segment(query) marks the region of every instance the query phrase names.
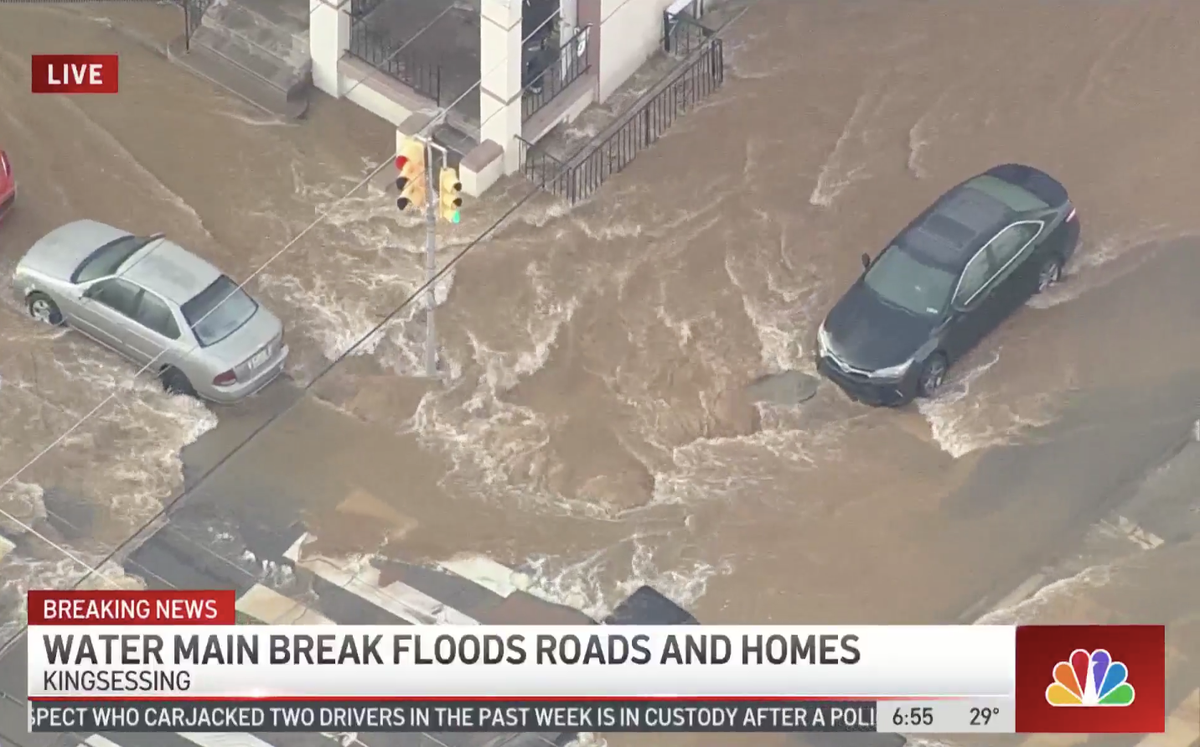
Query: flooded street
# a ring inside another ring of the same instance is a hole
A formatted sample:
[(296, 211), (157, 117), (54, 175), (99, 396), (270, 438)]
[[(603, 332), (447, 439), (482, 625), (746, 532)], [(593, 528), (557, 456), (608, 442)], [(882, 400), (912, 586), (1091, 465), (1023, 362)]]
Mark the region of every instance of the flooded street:
[[(727, 85), (586, 203), (569, 210), (542, 195), (469, 254), (437, 289), (444, 381), (421, 380), (422, 311), (409, 307), (196, 490), (194, 519), (215, 525), (303, 521), (325, 556), (435, 561), (470, 551), (523, 570), (537, 593), (598, 615), (636, 586), (649, 582), (709, 622), (945, 622), (977, 619), (1023, 581), (1081, 548), (1142, 481), (1189, 440), (1200, 409), (1200, 218), (1197, 214), (1200, 102), (1200, 6), (1190, 2), (826, 3), (761, 0), (729, 31)], [(413, 217), (401, 217), (377, 183), (337, 201), (391, 154), (390, 128), (349, 104), (318, 97), (303, 124), (275, 124), (169, 63), (152, 48), (178, 11), (160, 6), (80, 6), (0, 9), (0, 145), (12, 156), (22, 190), (18, 207), (0, 228), (0, 271), (6, 273), (34, 240), (58, 224), (85, 216), (137, 231), (163, 231), (241, 280), (268, 263), (247, 287), (284, 320), (293, 355), (281, 392), (305, 384), (420, 285), (424, 234)], [(813, 370), (810, 347), (822, 316), (861, 270), (860, 263), (953, 183), (1006, 161), (1036, 164), (1064, 182), (1082, 218), (1082, 241), (1063, 283), (1021, 310), (960, 364), (940, 397), (904, 410), (874, 410), (852, 403), (827, 383), (802, 407), (753, 404), (744, 387), (764, 374)], [(110, 394), (114, 400), (0, 491), (0, 507), (23, 522), (0, 529), (17, 547), (0, 564), (12, 616), (24, 585), (63, 585), (79, 572), (28, 527), (93, 563), (182, 488), (187, 458), (213, 466), (289, 396), (272, 391), (229, 411), (163, 395), (155, 383), (76, 334), (36, 327), (8, 295), (0, 311), (0, 478), (19, 470)], [(1033, 619), (1179, 622), (1191, 642), (1200, 601), (1180, 591), (1200, 556), (1194, 536), (1154, 529), (1165, 543), (1078, 596), (1104, 599), (1103, 608), (1059, 601)], [(122, 93), (114, 97), (35, 97), (28, 94), (29, 54), (89, 49), (121, 53)], [(442, 235), (447, 259), (483, 230), (529, 187), (515, 179), (482, 201), (466, 200), (463, 223)], [(1169, 528), (1195, 520), (1194, 497), (1154, 519)], [(115, 11), (149, 43), (90, 19)], [(385, 508), (347, 511), (343, 500), (359, 490)], [(276, 257), (290, 240), (328, 210), (327, 220)]]

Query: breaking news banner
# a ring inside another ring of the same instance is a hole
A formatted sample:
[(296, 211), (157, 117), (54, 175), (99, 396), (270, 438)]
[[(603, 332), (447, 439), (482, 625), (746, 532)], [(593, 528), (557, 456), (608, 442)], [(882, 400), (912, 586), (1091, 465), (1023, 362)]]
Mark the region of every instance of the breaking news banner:
[(1163, 626), (306, 626), (236, 625), (235, 594), (227, 591), (31, 591), (29, 595), (28, 684), (31, 732), (417, 732), (597, 731), (602, 732), (897, 732), (902, 733), (1163, 732), (1165, 717), (1165, 639)]

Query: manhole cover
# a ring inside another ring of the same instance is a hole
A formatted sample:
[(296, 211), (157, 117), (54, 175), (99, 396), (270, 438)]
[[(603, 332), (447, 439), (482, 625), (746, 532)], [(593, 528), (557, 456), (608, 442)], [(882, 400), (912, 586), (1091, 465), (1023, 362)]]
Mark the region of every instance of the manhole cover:
[(807, 401), (815, 396), (819, 383), (817, 377), (798, 371), (791, 370), (762, 376), (747, 386), (747, 393), (753, 402), (767, 402), (780, 405), (797, 405)]

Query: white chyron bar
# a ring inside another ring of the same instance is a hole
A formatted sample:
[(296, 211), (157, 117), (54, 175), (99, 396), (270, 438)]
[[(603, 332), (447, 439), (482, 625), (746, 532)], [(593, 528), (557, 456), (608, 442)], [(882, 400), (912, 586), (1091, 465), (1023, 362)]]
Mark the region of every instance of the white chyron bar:
[(763, 626), (426, 626), (160, 626), (112, 627), (34, 625), (29, 628), (29, 697), (40, 704), (67, 697), (95, 701), (137, 698), (179, 702), (224, 699), (518, 698), (821, 698), (869, 700), (884, 698), (1010, 698), (1015, 690), (1016, 634), (1011, 626), (871, 626), (837, 627)]

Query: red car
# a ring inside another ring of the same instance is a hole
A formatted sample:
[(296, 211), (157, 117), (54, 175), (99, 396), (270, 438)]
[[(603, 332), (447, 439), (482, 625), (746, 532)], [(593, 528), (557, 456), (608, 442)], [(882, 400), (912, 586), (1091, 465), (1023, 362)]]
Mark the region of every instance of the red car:
[(0, 218), (2, 218), (15, 202), (17, 187), (10, 160), (5, 152), (0, 149)]

